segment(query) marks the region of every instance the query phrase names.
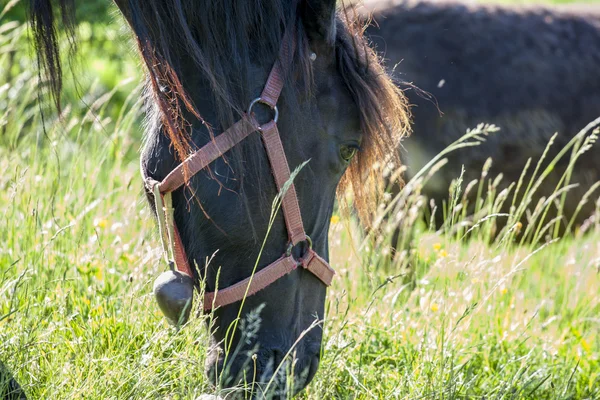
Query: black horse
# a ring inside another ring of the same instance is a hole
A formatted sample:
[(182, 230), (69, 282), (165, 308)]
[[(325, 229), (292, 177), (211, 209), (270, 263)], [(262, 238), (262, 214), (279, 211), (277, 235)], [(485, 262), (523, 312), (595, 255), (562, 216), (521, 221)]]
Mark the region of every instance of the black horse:
[[(414, 135), (404, 143), (409, 176), (415, 173), (434, 156), (465, 133), (467, 128), (473, 128), (483, 122), (496, 124), (501, 130), (480, 146), (461, 149), (449, 156), (449, 162), (425, 188), (425, 193), (439, 204), (441, 199), (447, 199), (450, 182), (461, 174), (461, 165), (465, 165), (465, 184), (480, 177), (481, 170), (488, 157), (494, 158), (490, 176), (502, 173), (506, 184), (518, 181), (528, 158), (533, 157), (534, 166), (554, 132), (559, 133), (547, 159), (552, 157), (583, 128), (600, 115), (600, 8), (591, 5), (560, 9), (524, 8), (462, 4), (457, 2), (396, 1), (369, 0), (365, 4), (365, 9), (376, 20), (366, 32), (391, 69), (397, 64), (395, 76), (429, 93), (431, 97), (407, 87), (406, 93), (413, 105)], [(570, 219), (583, 195), (600, 177), (600, 157), (596, 145), (579, 160), (571, 181), (580, 185), (568, 194), (563, 214)], [(543, 184), (532, 203), (534, 207), (540, 197), (550, 195), (569, 162), (568, 154)], [(578, 215), (578, 224), (591, 215), (598, 195), (597, 190)]]
[[(115, 1), (130, 26), (147, 70), (147, 126), (141, 161), (143, 175), (160, 181), (183, 160), (242, 117), (252, 99), (260, 94), (287, 34), (292, 50), (289, 66), (284, 69), (284, 87), (279, 103), (279, 130), (291, 169), (310, 159), (295, 180), (305, 231), (312, 239), (312, 249), (328, 259), (328, 230), (337, 191), (352, 188), (356, 207), (365, 214), (369, 211), (381, 175), (374, 166), (395, 156), (399, 138), (408, 130), (408, 113), (403, 95), (384, 72), (375, 55), (347, 14), (336, 11), (335, 1), (243, 0), (119, 0)], [(258, 270), (279, 258), (289, 245), (284, 218), (278, 213), (261, 255), (262, 239), (267, 235), (272, 201), (277, 193), (260, 135), (256, 132), (193, 177), (187, 178), (187, 184), (173, 193), (174, 218), (190, 265), (196, 265), (195, 282), (205, 280), (207, 291), (226, 288), (249, 277), (259, 256)], [(215, 326), (211, 332), (212, 348), (208, 363), (209, 376), (227, 371), (219, 383), (230, 387), (241, 381), (258, 383), (269, 381), (279, 363), (293, 364), (284, 357), (294, 345), (293, 392), (303, 389), (315, 375), (320, 359), (322, 335), (321, 327), (313, 323), (323, 321), (326, 289), (320, 280), (300, 267), (245, 300), (240, 318), (260, 309), (260, 326), (253, 336), (238, 331), (228, 337), (228, 329), (238, 318), (240, 302), (214, 310)], [(31, 19), (39, 60), (49, 80), (55, 104), (60, 111), (61, 70), (56, 25), (60, 24), (72, 33), (74, 3), (69, 0), (31, 0)], [(257, 120), (268, 121), (272, 116), (267, 106), (255, 109)], [(285, 382), (279, 382), (272, 394), (285, 392)], [(299, 258), (306, 249), (296, 245), (292, 253)], [(208, 266), (205, 261), (214, 254)]]
[(2, 361), (0, 361), (0, 400), (22, 400), (27, 398), (23, 390), (13, 377), (11, 373)]

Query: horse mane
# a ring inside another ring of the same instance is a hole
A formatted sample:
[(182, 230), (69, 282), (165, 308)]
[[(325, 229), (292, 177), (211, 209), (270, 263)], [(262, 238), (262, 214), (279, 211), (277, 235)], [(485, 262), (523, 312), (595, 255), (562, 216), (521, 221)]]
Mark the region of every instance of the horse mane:
[[(198, 112), (182, 81), (183, 77), (190, 75), (201, 76), (211, 89), (217, 112), (219, 130), (228, 126), (240, 117), (253, 94), (247, 92), (248, 66), (255, 57), (275, 60), (286, 27), (293, 26), (296, 31), (296, 50), (293, 56), (294, 74), (288, 73), (286, 90), (303, 90), (310, 95), (312, 79), (312, 67), (307, 55), (308, 44), (296, 2), (281, 0), (228, 0), (199, 2), (191, 0), (117, 0), (116, 2), (133, 30), (141, 56), (145, 64), (155, 105), (159, 112), (164, 130), (168, 136), (178, 159), (182, 160), (195, 150), (190, 138), (191, 127), (205, 127), (212, 136), (212, 128)], [(338, 14), (335, 46), (337, 67), (359, 110), (363, 139), (361, 150), (351, 163), (341, 182), (338, 193), (344, 193), (346, 189), (352, 189), (355, 206), (363, 222), (368, 223), (383, 182), (382, 171), (383, 163), (392, 162), (399, 167), (398, 150), (399, 139), (409, 132), (409, 113), (405, 97), (384, 70), (380, 61), (363, 36), (364, 29), (357, 21), (356, 14), (347, 10)], [(74, 44), (74, 0), (30, 0), (30, 21), (40, 69), (49, 83), (51, 96), (57, 109), (61, 108), (62, 71), (55, 14), (60, 14), (62, 24), (66, 29), (70, 42)]]
[(352, 7), (345, 9), (338, 23), (336, 50), (338, 68), (359, 109), (363, 139), (361, 149), (352, 161), (338, 187), (338, 198), (342, 198), (347, 189), (351, 189), (355, 208), (363, 225), (370, 226), (379, 200), (379, 194), (383, 192), (386, 182), (384, 174), (387, 165), (392, 165), (396, 168), (400, 168), (399, 145), (401, 139), (410, 134), (410, 115), (407, 98), (384, 69), (382, 61), (364, 36), (366, 25), (357, 17), (356, 10)]

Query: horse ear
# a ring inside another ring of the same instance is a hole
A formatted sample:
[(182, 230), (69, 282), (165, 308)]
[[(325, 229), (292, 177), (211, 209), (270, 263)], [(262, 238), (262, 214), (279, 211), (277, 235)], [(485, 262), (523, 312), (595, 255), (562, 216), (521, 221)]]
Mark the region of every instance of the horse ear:
[(336, 0), (302, 0), (300, 4), (300, 9), (302, 20), (308, 36), (310, 40), (324, 41), (328, 44), (334, 44), (336, 35)]

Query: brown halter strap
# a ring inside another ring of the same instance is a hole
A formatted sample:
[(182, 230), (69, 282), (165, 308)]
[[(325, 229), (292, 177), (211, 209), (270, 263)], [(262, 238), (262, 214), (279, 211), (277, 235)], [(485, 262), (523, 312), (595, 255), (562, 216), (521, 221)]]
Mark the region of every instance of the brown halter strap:
[[(235, 146), (252, 133), (259, 130), (267, 154), (278, 190), (290, 179), (290, 170), (277, 126), (278, 113), (277, 102), (284, 85), (282, 60), (289, 60), (290, 52), (287, 37), (284, 37), (278, 59), (273, 66), (260, 97), (251, 102), (247, 111), (240, 120), (190, 156), (169, 173), (160, 183), (145, 176), (145, 182), (148, 189), (153, 191), (159, 223), (159, 227), (165, 258), (181, 272), (193, 276), (178, 230), (173, 218), (173, 210), (171, 204), (171, 193), (185, 184), (187, 179), (194, 175)], [(251, 296), (301, 266), (311, 272), (327, 286), (331, 284), (335, 272), (326, 261), (313, 250), (310, 238), (305, 232), (295, 188), (292, 182), (284, 195), (281, 203), (289, 239), (288, 247), (281, 257), (249, 277), (224, 289), (204, 294), (203, 308), (206, 311), (242, 300), (245, 295)], [(266, 104), (274, 111), (274, 118), (261, 126), (252, 115), (252, 108), (258, 103)], [(291, 253), (293, 246), (305, 240), (309, 246), (303, 258), (295, 259)]]

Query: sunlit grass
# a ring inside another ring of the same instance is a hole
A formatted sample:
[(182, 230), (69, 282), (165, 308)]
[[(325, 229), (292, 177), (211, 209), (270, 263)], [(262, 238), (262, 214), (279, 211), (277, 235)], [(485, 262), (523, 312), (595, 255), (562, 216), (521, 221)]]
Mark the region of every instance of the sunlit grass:
[[(600, 398), (600, 229), (597, 224), (561, 239), (550, 230), (540, 233), (547, 221), (523, 226), (518, 217), (509, 217), (506, 230), (494, 233), (494, 221), (501, 212), (498, 197), (512, 201), (512, 194), (494, 190), (496, 177), (485, 177), (471, 188), (480, 200), (471, 208), (462, 188), (453, 187), (447, 206), (438, 205), (448, 221), (439, 232), (426, 223), (428, 201), (420, 195), (420, 188), (429, 175), (427, 170), (396, 198), (388, 198), (380, 208), (386, 215), (370, 235), (364, 235), (353, 220), (335, 213), (330, 234), (332, 264), (339, 272), (328, 296), (322, 364), (315, 380), (300, 397), (310, 399), (337, 398), (553, 398), (591, 399)], [(109, 398), (153, 398), (192, 399), (213, 390), (203, 372), (208, 342), (204, 318), (194, 319), (178, 332), (166, 325), (151, 294), (153, 280), (163, 269), (154, 223), (143, 197), (137, 154), (140, 143), (140, 89), (126, 79), (107, 94), (93, 85), (82, 94), (85, 101), (69, 105), (60, 121), (47, 111), (44, 132), (38, 101), (39, 83), (28, 57), (12, 50), (23, 49), (22, 28), (4, 26), (0, 39), (0, 72), (17, 62), (19, 66), (0, 87), (0, 357), (32, 399)], [(496, 129), (481, 125), (459, 143), (474, 145)], [(442, 162), (443, 156), (431, 164), (434, 171)], [(521, 191), (536, 184), (523, 181)], [(581, 134), (582, 144), (591, 132)], [(402, 234), (392, 236), (398, 225)], [(530, 161), (533, 170), (539, 160)]]

